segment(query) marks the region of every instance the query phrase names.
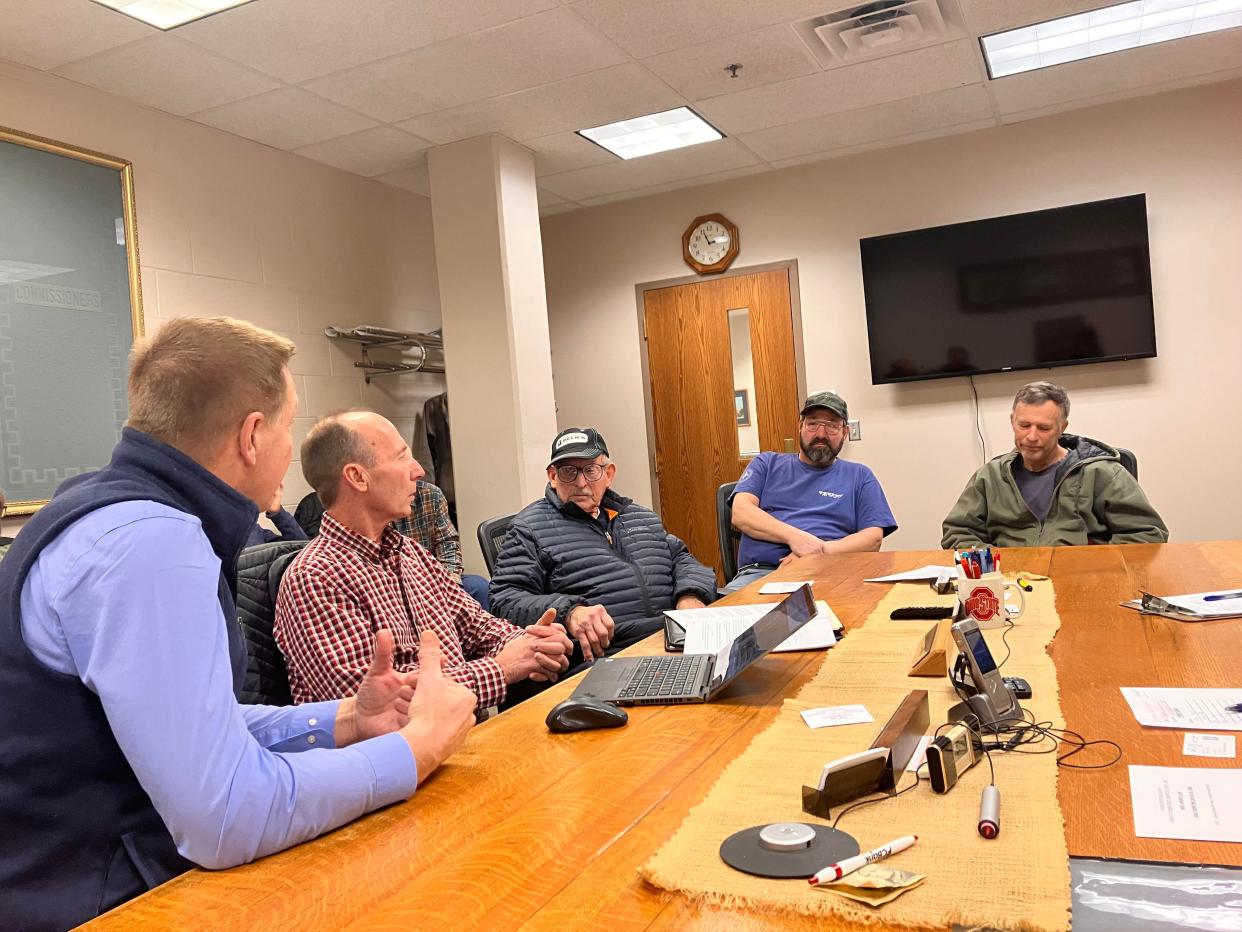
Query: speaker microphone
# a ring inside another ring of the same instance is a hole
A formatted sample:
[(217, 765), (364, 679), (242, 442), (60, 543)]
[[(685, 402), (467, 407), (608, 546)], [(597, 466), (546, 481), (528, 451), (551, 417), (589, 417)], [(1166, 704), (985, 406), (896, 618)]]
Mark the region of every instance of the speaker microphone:
[(980, 817), (978, 825), (978, 832), (984, 839), (993, 839), (999, 834), (1000, 826), (1000, 796), (998, 788), (993, 784), (989, 784), (983, 789), (980, 807)]

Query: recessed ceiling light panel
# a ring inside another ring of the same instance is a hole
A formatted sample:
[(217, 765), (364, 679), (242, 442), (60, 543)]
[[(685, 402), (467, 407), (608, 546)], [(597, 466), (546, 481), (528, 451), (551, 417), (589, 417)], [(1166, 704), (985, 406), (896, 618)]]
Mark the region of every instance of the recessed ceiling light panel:
[(98, 3), (162, 30), (168, 30), (222, 11), (248, 3), (255, 0), (94, 0)]
[(724, 135), (688, 108), (682, 107), (675, 109), (578, 131), (580, 135), (623, 159), (630, 159), (665, 151), (723, 139)]
[(1049, 66), (1185, 37), (1242, 26), (1242, 0), (1135, 0), (982, 37), (981, 42), (990, 75), (993, 79)]

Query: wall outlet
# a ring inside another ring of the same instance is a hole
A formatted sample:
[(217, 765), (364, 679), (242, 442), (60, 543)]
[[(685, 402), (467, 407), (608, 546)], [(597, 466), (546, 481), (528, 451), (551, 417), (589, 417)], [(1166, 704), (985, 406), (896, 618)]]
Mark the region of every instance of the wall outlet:
[(852, 441), (857, 441), (861, 440), (861, 428), (859, 419), (848, 420), (849, 438)]

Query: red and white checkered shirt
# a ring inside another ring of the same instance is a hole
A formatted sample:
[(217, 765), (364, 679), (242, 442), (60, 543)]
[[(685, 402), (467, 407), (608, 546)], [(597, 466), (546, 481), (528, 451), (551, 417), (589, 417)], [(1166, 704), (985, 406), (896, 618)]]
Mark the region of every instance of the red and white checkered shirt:
[(507, 694), (503, 672), (494, 658), (506, 643), (521, 635), (523, 630), (484, 611), (425, 548), (388, 526), (378, 543), (356, 534), (325, 513), (319, 534), (299, 553), (283, 577), (278, 596), (273, 634), (287, 662), (291, 692), (295, 703), (337, 699), (355, 694), (373, 657), (375, 631), (384, 626), (392, 631), (395, 644), (394, 665), (400, 671), (418, 669), (418, 638), (423, 629), (437, 633), (444, 656), (444, 672), (476, 693), (480, 710), (498, 704)]

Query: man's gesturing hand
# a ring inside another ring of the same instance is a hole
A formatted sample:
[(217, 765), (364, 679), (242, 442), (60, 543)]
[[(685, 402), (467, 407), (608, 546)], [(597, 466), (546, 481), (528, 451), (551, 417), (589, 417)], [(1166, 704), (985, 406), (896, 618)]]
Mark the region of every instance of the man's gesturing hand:
[(576, 638), (581, 646), (584, 659), (588, 662), (603, 656), (613, 637), (615, 629), (615, 623), (605, 608), (601, 605), (588, 606), (584, 605), (573, 609), (566, 618), (566, 625), (571, 635)]
[(375, 648), (369, 668), (355, 696), (342, 700), (339, 705), (336, 720), (335, 740), (338, 747), (344, 747), (355, 742), (389, 733), (405, 726), (409, 719), (410, 705), (418, 679), (417, 670), (404, 673), (396, 671), (393, 665), (394, 643), (391, 631), (381, 627), (376, 634)]
[(473, 692), (442, 673), (443, 658), (436, 633), (425, 629), (420, 636), (419, 658), (420, 668), (417, 688), (409, 708), (409, 722), (400, 732), (411, 748), (415, 757), (420, 784), (458, 748), (473, 723), (477, 699)]

